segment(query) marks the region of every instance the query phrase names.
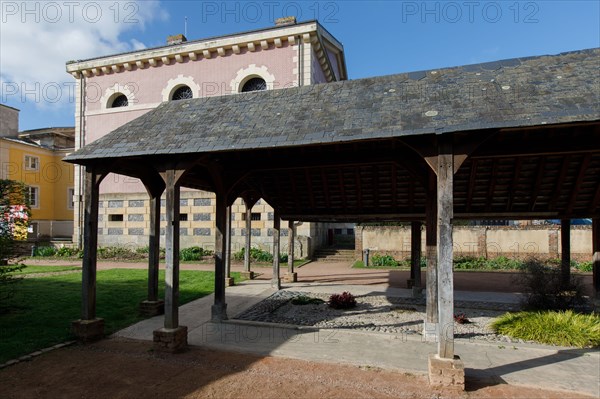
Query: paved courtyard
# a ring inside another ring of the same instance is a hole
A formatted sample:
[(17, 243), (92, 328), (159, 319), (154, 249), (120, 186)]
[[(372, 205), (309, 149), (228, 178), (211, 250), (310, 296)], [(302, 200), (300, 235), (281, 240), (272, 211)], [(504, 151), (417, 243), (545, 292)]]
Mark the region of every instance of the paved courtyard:
[[(426, 380), (427, 355), (436, 351), (436, 344), (423, 342), (419, 335), (395, 334), (334, 329), (305, 328), (231, 320), (221, 324), (211, 323), (209, 319), (214, 296), (210, 295), (182, 306), (180, 310), (180, 323), (188, 327), (191, 352), (197, 355), (206, 351), (216, 351), (231, 360), (229, 352), (246, 353), (240, 359), (252, 356), (263, 361), (272, 357), (310, 362), (310, 369), (322, 367), (327, 370), (328, 364), (343, 365), (351, 370), (384, 370), (403, 378), (407, 372), (423, 384)], [(518, 343), (489, 343), (458, 338), (455, 343), (456, 351), (465, 362), (468, 389), (475, 387), (513, 387), (554, 390), (557, 397), (568, 397), (576, 393), (600, 397), (600, 353), (596, 350), (587, 350)], [(298, 269), (300, 283), (284, 284), (284, 289), (322, 294), (349, 291), (356, 295), (376, 295), (391, 298), (411, 297), (412, 291), (385, 283), (392, 273), (398, 273), (397, 280), (400, 287), (405, 272), (392, 272), (380, 270), (351, 269), (348, 264), (321, 263), (315, 262)], [(140, 354), (124, 356), (144, 357), (151, 353), (152, 331), (163, 326), (163, 318), (159, 316), (143, 321), (118, 332), (109, 340), (84, 348), (65, 349), (71, 357), (74, 352), (93, 361), (98, 348), (105, 348), (126, 363), (121, 350), (114, 352), (113, 345), (123, 349), (122, 339), (133, 343), (131, 348), (145, 348)], [(231, 319), (274, 293), (270, 286), (270, 268), (256, 268), (260, 278), (227, 288), (228, 313)], [(490, 275), (497, 291), (510, 291), (514, 286), (506, 273), (457, 273), (457, 285), (468, 287), (476, 281), (480, 288), (491, 283), (486, 279)], [(520, 301), (520, 293), (465, 290), (455, 291), (455, 301), (468, 302), (492, 301), (497, 303), (516, 304)], [(101, 262), (99, 268), (128, 267), (144, 268), (144, 263), (117, 263)], [(188, 362), (189, 354), (169, 356), (169, 362)], [(211, 270), (211, 265), (186, 265), (181, 268)], [(366, 390), (364, 396), (387, 397), (377, 390)], [(41, 360), (35, 360), (28, 365), (10, 367), (32, 367)], [(540, 391), (538, 397), (550, 397), (550, 393)], [(235, 396), (232, 391), (222, 391), (224, 396)], [(521, 397), (537, 397), (531, 391)], [(208, 394), (202, 390), (202, 397), (216, 397)], [(6, 378), (7, 372), (1, 371), (0, 378)], [(505, 395), (496, 391), (491, 397)], [(336, 397), (332, 390), (326, 396)], [(239, 270), (242, 266), (234, 265), (233, 270)], [(505, 397), (519, 396), (515, 392)]]

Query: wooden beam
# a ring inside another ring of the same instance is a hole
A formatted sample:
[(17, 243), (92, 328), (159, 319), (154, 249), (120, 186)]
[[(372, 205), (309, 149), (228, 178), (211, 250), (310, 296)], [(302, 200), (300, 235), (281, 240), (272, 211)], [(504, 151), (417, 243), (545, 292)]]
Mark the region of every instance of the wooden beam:
[(397, 174), (397, 165), (393, 163), (392, 168), (392, 198), (393, 208), (396, 209), (398, 208), (398, 203)]
[(271, 282), (271, 287), (278, 290), (281, 289), (280, 276), (280, 236), (280, 223), (281, 219), (277, 208), (274, 208), (273, 233), (273, 272)]
[(570, 219), (562, 219), (561, 222), (561, 286), (565, 289), (569, 286), (571, 274), (570, 273), (571, 253), (570, 236), (570, 232), (571, 226)]
[(522, 165), (522, 158), (517, 158), (513, 176), (508, 194), (508, 198), (506, 210), (509, 213), (512, 209), (514, 198), (516, 195), (516, 188)]
[(211, 317), (213, 322), (218, 322), (227, 319), (227, 307), (225, 295), (225, 254), (227, 250), (226, 230), (227, 206), (226, 194), (224, 190), (216, 193), (215, 231), (215, 251), (214, 255), (215, 263), (215, 282), (214, 303), (211, 309)]
[(472, 203), (472, 200), (474, 189), (476, 179), (477, 167), (477, 161), (476, 159), (471, 161), (471, 168), (469, 178), (469, 182), (466, 207), (467, 212), (470, 212)]
[(294, 272), (294, 254), (295, 256), (294, 250), (295, 232), (294, 221), (289, 219), (288, 224), (288, 276), (292, 276)]
[(598, 184), (596, 190), (596, 191), (590, 206), (588, 210), (588, 213), (592, 214), (596, 213), (598, 208), (600, 205), (600, 184)]
[(347, 202), (348, 202), (346, 197), (345, 186), (343, 176), (343, 172), (341, 168), (340, 167), (337, 171), (340, 194), (342, 199), (344, 209), (347, 209)]
[(89, 166), (85, 168), (84, 193), (85, 197), (84, 222), (84, 250), (82, 264), (82, 297), (81, 320), (94, 320), (96, 317), (96, 287), (97, 253), (98, 219), (99, 193), (99, 185), (105, 175), (101, 175), (94, 167)]
[(143, 173), (145, 174), (141, 179), (146, 189), (149, 199), (149, 211), (150, 215), (149, 223), (148, 246), (148, 289), (147, 302), (157, 302), (158, 300), (160, 250), (160, 225), (161, 203), (161, 197), (165, 189), (165, 183), (161, 176), (150, 167)]
[(226, 226), (225, 233), (226, 231), (225, 238), (226, 242), (225, 247), (226, 248), (224, 256), (225, 258), (225, 273), (226, 285), (230, 285), (226, 282), (231, 278), (231, 221), (232, 213), (231, 206), (226, 206)]
[(530, 200), (529, 210), (532, 212), (534, 211), (537, 200), (541, 186), (541, 183), (544, 177), (544, 174), (546, 162), (546, 157), (542, 157), (538, 165), (537, 173), (533, 191)]
[(252, 204), (246, 198), (242, 198), (245, 206), (245, 229), (246, 229), (244, 257), (244, 269), (247, 273), (251, 271), (250, 261), (251, 262), (250, 256), (251, 244), (251, 216)]
[(165, 239), (165, 303), (164, 307), (165, 311), (164, 326), (167, 329), (175, 329), (179, 327), (178, 307), (179, 305), (179, 253), (180, 199), (180, 188), (177, 182), (182, 173), (176, 170), (170, 169), (160, 174), (164, 180), (166, 188), (166, 203), (165, 210), (166, 216)]
[(312, 187), (312, 182), (310, 178), (309, 171), (308, 169), (305, 169), (304, 173), (307, 186), (307, 188), (309, 199), (310, 204), (313, 209), (315, 206), (315, 202)]
[(596, 301), (600, 300), (600, 218), (592, 218), (592, 247), (593, 255), (592, 259), (593, 265), (593, 285)]
[(288, 181), (290, 182), (292, 189), (292, 194), (294, 199), (295, 205), (296, 208), (300, 207), (300, 199), (298, 193), (296, 181), (296, 175), (292, 171), (288, 171)]
[(330, 208), (331, 206), (330, 196), (328, 182), (326, 174), (325, 176), (324, 168), (320, 168), (320, 173), (322, 182), (324, 195), (327, 208)]
[(413, 281), (413, 287), (420, 288), (421, 286), (421, 231), (422, 223), (419, 221), (412, 221), (411, 224), (411, 278)]
[(362, 192), (360, 176), (360, 171), (357, 167), (355, 170), (356, 194), (357, 192), (357, 202), (358, 208), (362, 208), (363, 206), (362, 196)]
[(149, 239), (148, 266), (148, 296), (147, 300), (153, 302), (158, 301), (159, 272), (160, 252), (160, 225), (161, 203), (161, 198), (162, 192), (153, 192), (149, 194), (149, 207), (150, 211), (149, 230), (148, 241)]
[(429, 173), (427, 197), (426, 220), (426, 255), (427, 259), (426, 280), (426, 319), (424, 325), (423, 335), (426, 341), (437, 341), (438, 309), (438, 289), (437, 256), (437, 189), (436, 174), (431, 170)]
[(567, 175), (571, 158), (568, 154), (563, 160), (561, 171), (557, 180), (553, 196), (549, 205), (548, 209), (551, 211), (556, 209), (556, 203), (560, 197), (561, 189), (564, 183), (564, 181)]
[(496, 183), (496, 176), (498, 165), (498, 161), (496, 160), (492, 160), (492, 171), (490, 179), (491, 179), (490, 184), (488, 191), (488, 193), (486, 205), (486, 212), (490, 212), (493, 202), (494, 194)]
[(438, 268), (438, 354), (439, 358), (454, 359), (454, 321), (453, 316), (454, 312), (453, 289), (453, 239), (452, 234), (453, 204), (453, 191), (454, 161), (451, 137), (446, 138), (440, 137), (438, 162), (437, 185), (437, 198), (438, 244), (437, 248)]
[(577, 199), (577, 196), (579, 192), (585, 176), (588, 167), (591, 160), (591, 154), (586, 154), (581, 164), (578, 172), (576, 181), (572, 190), (570, 199), (568, 204), (566, 213), (568, 214), (572, 213), (574, 207)]
[(373, 187), (377, 187), (377, 189), (373, 189), (372, 191), (374, 198), (374, 203), (376, 208), (380, 207), (379, 206), (380, 201), (379, 178), (379, 170), (376, 164), (371, 167), (372, 172), (373, 186)]

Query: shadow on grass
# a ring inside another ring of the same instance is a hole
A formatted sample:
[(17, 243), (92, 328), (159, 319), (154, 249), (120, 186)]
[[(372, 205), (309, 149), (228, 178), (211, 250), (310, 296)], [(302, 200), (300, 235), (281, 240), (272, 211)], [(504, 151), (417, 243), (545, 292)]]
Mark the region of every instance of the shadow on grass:
[[(12, 299), (13, 307), (7, 312), (0, 315), (0, 363), (73, 338), (70, 329), (71, 321), (80, 318), (81, 300), (81, 273), (25, 279), (20, 282)], [(98, 272), (97, 281), (97, 316), (105, 319), (105, 331), (107, 335), (143, 319), (138, 312), (138, 304), (145, 299), (147, 294), (147, 270), (113, 269)], [(214, 273), (203, 271), (184, 271), (180, 271), (180, 303), (183, 304), (212, 293), (214, 286)], [(164, 271), (160, 271), (159, 297), (164, 297)], [(233, 272), (234, 277), (238, 280), (240, 276)]]

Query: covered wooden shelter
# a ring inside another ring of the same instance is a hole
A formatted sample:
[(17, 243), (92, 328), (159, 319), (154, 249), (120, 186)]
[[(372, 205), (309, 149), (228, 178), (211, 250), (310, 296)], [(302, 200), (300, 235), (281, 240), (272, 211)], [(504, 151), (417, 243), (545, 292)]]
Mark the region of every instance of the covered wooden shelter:
[[(543, 56), (271, 91), (168, 102), (70, 155), (65, 160), (86, 166), (85, 239), (82, 318), (74, 325), (81, 336), (98, 334), (102, 324), (95, 314), (96, 245), (99, 182), (109, 172), (140, 178), (148, 190), (151, 206), (149, 280), (148, 303), (158, 302), (158, 245), (161, 195), (166, 194), (166, 280), (164, 329), (155, 332), (155, 338), (173, 349), (185, 343), (186, 330), (178, 322), (179, 191), (182, 186), (216, 193), (215, 300), (211, 315), (215, 321), (227, 319), (225, 290), (226, 210), (238, 196), (252, 202), (263, 197), (275, 210), (275, 243), (278, 248), (280, 219), (296, 221), (408, 221), (426, 224), (427, 258), (427, 318), (424, 329), (438, 337), (437, 361), (455, 363), (453, 333), (452, 221), (456, 219), (552, 219), (593, 218), (594, 288), (600, 290), (600, 48), (549, 56)], [(273, 285), (279, 288), (279, 269), (275, 268)], [(412, 228), (416, 238), (421, 228)]]

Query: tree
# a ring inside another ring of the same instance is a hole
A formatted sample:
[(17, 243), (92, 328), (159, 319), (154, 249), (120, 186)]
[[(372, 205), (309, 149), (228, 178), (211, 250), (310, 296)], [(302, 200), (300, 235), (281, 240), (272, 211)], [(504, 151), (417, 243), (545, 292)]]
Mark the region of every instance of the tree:
[(0, 180), (0, 309), (6, 307), (9, 299), (14, 295), (14, 285), (22, 279), (13, 274), (21, 270), (26, 266), (14, 261), (14, 242), (18, 239), (25, 239), (27, 235), (27, 228), (30, 215), (27, 186), (23, 183), (10, 180)]

